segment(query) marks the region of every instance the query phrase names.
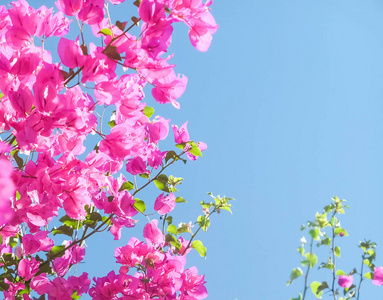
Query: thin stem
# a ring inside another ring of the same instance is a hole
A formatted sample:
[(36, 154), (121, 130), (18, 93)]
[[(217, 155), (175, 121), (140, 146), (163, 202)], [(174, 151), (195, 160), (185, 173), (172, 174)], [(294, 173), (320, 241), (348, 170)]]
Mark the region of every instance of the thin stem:
[[(112, 43), (123, 36), (131, 29), (135, 26), (136, 26), (136, 23), (133, 23), (132, 25), (121, 34), (114, 38), (112, 38), (112, 39), (106, 46), (102, 52), (102, 53), (106, 53), (105, 52), (110, 46), (112, 46)], [(139, 22), (141, 19), (140, 18), (136, 21)]]
[(108, 218), (104, 221), (95, 229), (93, 231), (86, 235), (86, 229), (81, 239), (78, 240), (73, 242), (62, 250), (58, 252), (54, 255), (42, 263), (40, 264), (40, 268), (45, 265), (52, 261), (55, 258), (59, 256), (64, 253), (66, 253), (64, 252), (77, 244), (83, 245), (82, 244), (82, 242), (97, 232), (113, 217), (114, 213), (111, 213)]
[[(173, 160), (165, 166), (156, 174), (157, 175), (148, 181), (148, 182), (138, 189), (137, 188), (133, 194), (134, 197), (139, 191), (140, 191), (147, 186), (152, 182), (157, 179), (160, 174), (168, 167), (174, 163), (176, 160), (177, 162), (176, 158), (173, 158)], [(182, 152), (181, 154), (177, 156), (177, 158), (181, 157), (185, 152)]]
[(335, 271), (336, 269), (336, 264), (335, 245), (335, 232), (336, 220), (334, 219), (336, 214), (336, 210), (334, 210), (334, 213), (332, 217), (332, 220), (334, 220), (332, 228), (332, 248), (331, 248), (333, 256), (333, 263), (332, 276), (333, 274), (332, 288), (331, 290), (333, 294), (334, 298), (334, 300), (338, 299), (337, 298), (335, 291), (335, 287), (336, 275)]
[[(307, 271), (305, 275), (304, 287), (302, 300), (306, 299), (305, 298), (308, 287), (308, 278), (310, 270), (311, 268), (309, 263), (307, 266)], [(313, 247), (313, 243), (314, 239), (312, 238), (311, 237), (310, 250), (310, 254), (312, 254)]]
[[(192, 242), (195, 237), (198, 233), (202, 227), (202, 226), (201, 224), (195, 233), (194, 233), (189, 241), (188, 245), (185, 248), (181, 255), (184, 255), (187, 250), (189, 249)], [(214, 208), (212, 212), (209, 212), (209, 213), (206, 218), (208, 220), (213, 213), (216, 212), (217, 208), (218, 207)]]
[(360, 281), (358, 286), (357, 295), (357, 300), (359, 300), (360, 293), (360, 289), (363, 279), (363, 273), (364, 261), (365, 257), (363, 253), (362, 258), (361, 269), (360, 278), (361, 276)]
[(74, 74), (72, 74), (64, 83), (65, 88), (69, 82), (81, 72), (84, 68), (84, 66), (80, 67)]

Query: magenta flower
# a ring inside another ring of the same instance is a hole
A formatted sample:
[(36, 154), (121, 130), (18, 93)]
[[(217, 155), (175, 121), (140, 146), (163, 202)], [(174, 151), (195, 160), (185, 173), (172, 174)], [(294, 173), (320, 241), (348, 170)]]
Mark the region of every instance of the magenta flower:
[(379, 285), (377, 286), (383, 285), (383, 267), (376, 267), (374, 271), (374, 275), (372, 283), (375, 285)]
[(163, 193), (157, 197), (154, 205), (154, 209), (161, 215), (162, 215), (166, 214), (170, 212), (174, 209), (176, 204), (175, 199), (175, 197), (173, 193), (171, 193), (167, 196), (164, 196), (164, 193)]
[(351, 286), (353, 282), (353, 277), (352, 275), (346, 276), (348, 275), (340, 275), (338, 281), (338, 283), (341, 287), (346, 288), (352, 287)]
[(176, 144), (186, 143), (190, 140), (188, 131), (187, 130), (187, 123), (189, 122), (185, 122), (179, 129), (177, 125), (172, 125), (172, 127), (175, 139)]

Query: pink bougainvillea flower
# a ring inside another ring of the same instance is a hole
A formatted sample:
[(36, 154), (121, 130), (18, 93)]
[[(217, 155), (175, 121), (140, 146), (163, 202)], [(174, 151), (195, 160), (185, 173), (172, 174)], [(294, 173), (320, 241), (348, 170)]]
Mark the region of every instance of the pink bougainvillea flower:
[(29, 261), (29, 259), (22, 259), (19, 264), (18, 267), (18, 271), (19, 275), (25, 279), (25, 281), (27, 281), (34, 277), (34, 275), (38, 272), (39, 268), (40, 262), (38, 261), (33, 257), (31, 257)]
[(179, 128), (179, 130), (177, 125), (172, 125), (172, 127), (175, 139), (176, 144), (187, 143), (189, 140), (190, 142), (189, 134), (187, 130), (187, 123), (189, 122), (186, 122)]
[(205, 299), (208, 295), (206, 287), (203, 285), (205, 284), (204, 277), (203, 275), (198, 275), (198, 271), (196, 267), (191, 267), (190, 269), (184, 270), (186, 271), (182, 274), (183, 282), (181, 292), (183, 289), (185, 297), (187, 295), (193, 297), (195, 298), (193, 299)]
[(383, 285), (383, 267), (376, 267), (374, 271), (374, 275), (372, 283), (375, 285)]
[(353, 277), (352, 275), (346, 276), (348, 275), (340, 275), (338, 281), (338, 283), (341, 287), (346, 288), (352, 287), (351, 286), (353, 282)]
[(176, 204), (175, 199), (175, 197), (173, 193), (168, 194), (170, 195), (164, 196), (164, 193), (163, 193), (157, 197), (154, 205), (154, 209), (160, 214), (162, 215), (166, 214), (170, 212), (174, 209)]
[(165, 240), (164, 237), (163, 233), (161, 231), (157, 226), (158, 224), (158, 220), (155, 219), (145, 225), (143, 233), (145, 239), (148, 244), (161, 245), (163, 245)]
[(146, 167), (146, 165), (142, 158), (140, 157), (136, 157), (130, 160), (129, 160), (126, 166), (126, 170), (131, 174), (133, 175), (142, 174), (149, 174), (149, 172)]
[(13, 171), (13, 166), (8, 160), (4, 159), (0, 159), (0, 217), (0, 226), (10, 221), (13, 215), (13, 211), (11, 205), (10, 198), (14, 195), (15, 191), (15, 186), (10, 176)]
[(58, 45), (58, 54), (63, 64), (68, 67), (74, 69), (72, 68), (80, 67), (84, 65), (84, 56), (78, 42), (64, 38), (61, 38)]
[(55, 3), (58, 9), (66, 14), (66, 15), (71, 16), (78, 13), (81, 9), (84, 1), (82, 0), (59, 0)]

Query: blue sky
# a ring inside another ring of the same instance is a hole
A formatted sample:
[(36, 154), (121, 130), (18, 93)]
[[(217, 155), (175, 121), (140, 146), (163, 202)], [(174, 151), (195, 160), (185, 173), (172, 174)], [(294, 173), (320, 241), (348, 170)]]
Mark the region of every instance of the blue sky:
[[(175, 54), (171, 61), (177, 65), (176, 71), (189, 77), (187, 90), (180, 100), (181, 110), (177, 111), (172, 106), (157, 106), (151, 98), (147, 102), (154, 105), (157, 113), (179, 125), (189, 120), (188, 128), (192, 138), (203, 141), (209, 146), (203, 157), (194, 163), (176, 166), (167, 174), (186, 178), (178, 193), (188, 201), (187, 205), (180, 204), (176, 209), (179, 222), (194, 220), (201, 213), (199, 204), (201, 200), (210, 201), (206, 192), (234, 197), (233, 216), (226, 212), (212, 217), (212, 223), (206, 234), (198, 236), (208, 248), (207, 259), (202, 259), (195, 253), (190, 253), (188, 266), (196, 265), (200, 273), (205, 273), (210, 300), (286, 299), (296, 297), (303, 284), (302, 279), (286, 287), (291, 270), (299, 265), (300, 259), (296, 249), (300, 244), (300, 225), (311, 219), (329, 203), (334, 195), (347, 199), (350, 209), (340, 220), (351, 236), (341, 239), (342, 256), (338, 266), (347, 272), (360, 265), (359, 241), (367, 238), (377, 242), (377, 265), (383, 265), (382, 202), (383, 143), (383, 5), (382, 1), (330, 0), (313, 1), (299, 0), (215, 1), (212, 7), (215, 18), (220, 27), (208, 52), (200, 53), (189, 44), (186, 26), (177, 24), (170, 52)], [(113, 248), (126, 244), (131, 235), (139, 235), (143, 225), (142, 221), (137, 230), (125, 231), (121, 240), (115, 244), (110, 233), (89, 239), (86, 262), (79, 267), (78, 272), (86, 271), (93, 276), (105, 276), (114, 265)], [(366, 282), (362, 288), (361, 299), (374, 299), (383, 294), (383, 289)], [(158, 191), (153, 189), (142, 195), (146, 202), (154, 201)], [(326, 280), (326, 271), (320, 270), (310, 280)], [(130, 12), (118, 11), (115, 18), (123, 22)], [(48, 3), (36, 0), (30, 2), (39, 5)]]

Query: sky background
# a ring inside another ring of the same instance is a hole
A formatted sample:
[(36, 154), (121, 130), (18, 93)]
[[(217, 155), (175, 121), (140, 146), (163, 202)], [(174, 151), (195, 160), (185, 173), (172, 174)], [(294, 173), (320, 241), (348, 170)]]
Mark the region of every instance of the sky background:
[[(383, 159), (383, 5), (381, 1), (331, 0), (245, 0), (235, 2), (215, 1), (211, 8), (219, 27), (208, 52), (202, 53), (191, 47), (185, 24), (175, 24), (175, 32), (169, 53), (176, 53), (170, 62), (177, 65), (176, 72), (185, 74), (189, 79), (187, 90), (180, 100), (181, 110), (155, 104), (148, 89), (146, 102), (156, 108), (156, 113), (171, 119), (171, 123), (181, 125), (188, 120), (188, 128), (192, 139), (203, 141), (209, 145), (202, 159), (173, 167), (167, 174), (186, 178), (177, 195), (184, 197), (189, 203), (177, 205), (175, 223), (194, 221), (201, 212), (199, 201), (210, 201), (206, 191), (235, 198), (232, 215), (226, 211), (212, 217), (211, 225), (207, 232), (198, 236), (208, 248), (207, 259), (200, 258), (196, 252), (188, 255), (188, 266), (196, 265), (200, 273), (205, 274), (210, 300), (287, 299), (297, 296), (303, 285), (302, 278), (286, 288), (291, 270), (300, 265), (300, 257), (296, 250), (302, 236), (299, 227), (329, 203), (334, 195), (347, 199), (350, 208), (341, 219), (341, 223), (351, 236), (340, 239), (342, 256), (337, 267), (347, 272), (360, 265), (361, 250), (356, 245), (365, 238), (378, 242), (376, 265), (383, 265), (383, 235), (382, 230), (383, 192), (382, 185)], [(142, 237), (143, 219), (135, 229), (124, 231), (122, 239), (115, 244), (109, 232), (89, 239), (85, 263), (78, 267), (77, 274), (86, 271), (92, 276), (105, 276), (111, 269), (118, 270), (113, 254), (115, 247), (125, 245), (131, 236)], [(361, 290), (361, 299), (377, 299), (382, 297), (383, 288), (373, 286), (371, 282), (365, 282)], [(133, 7), (129, 2), (125, 10), (112, 11), (112, 20), (124, 21), (130, 18)], [(139, 197), (149, 203), (153, 203), (158, 191), (154, 188)], [(320, 281), (328, 279), (329, 270), (320, 270), (309, 279)], [(51, 6), (47, 1), (31, 0), (30, 4)], [(174, 143), (163, 143), (161, 150)], [(307, 299), (315, 299), (311, 293)]]

